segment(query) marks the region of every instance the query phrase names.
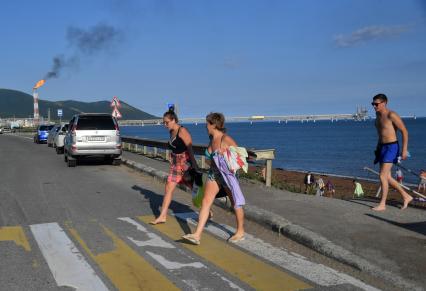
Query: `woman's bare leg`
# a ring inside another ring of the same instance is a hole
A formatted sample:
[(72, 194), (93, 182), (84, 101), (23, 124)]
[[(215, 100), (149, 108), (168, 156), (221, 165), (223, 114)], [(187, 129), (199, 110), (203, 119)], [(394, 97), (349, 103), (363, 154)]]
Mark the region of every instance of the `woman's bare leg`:
[(175, 182), (167, 182), (165, 186), (165, 193), (162, 204), (161, 212), (159, 216), (152, 222), (154, 224), (166, 222), (168, 210), (172, 200), (173, 193), (176, 187), (177, 183)]
[(235, 204), (231, 191), (227, 188), (225, 188), (225, 190), (231, 202), (232, 207), (233, 207), (236, 219), (236, 223), (237, 227), (236, 231), (232, 237), (230, 238), (231, 240), (236, 239), (238, 239), (244, 236), (245, 231), (244, 230), (244, 212), (242, 207), (238, 208), (235, 208)]
[(229, 239), (232, 240), (239, 239), (243, 237), (245, 233), (244, 228), (244, 211), (242, 207), (238, 207), (240, 208), (234, 208), (234, 212), (235, 212), (237, 228), (235, 234)]
[(203, 199), (201, 208), (200, 210), (198, 222), (196, 230), (193, 234), (193, 237), (198, 240), (200, 240), (204, 227), (208, 219), (210, 209), (216, 196), (219, 191), (219, 188), (217, 182), (208, 180), (206, 184), (205, 191)]

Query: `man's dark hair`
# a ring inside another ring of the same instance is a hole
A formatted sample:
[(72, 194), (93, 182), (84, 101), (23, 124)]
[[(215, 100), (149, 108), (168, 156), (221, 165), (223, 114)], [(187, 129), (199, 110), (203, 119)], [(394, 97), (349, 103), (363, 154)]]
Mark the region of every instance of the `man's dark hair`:
[(373, 97), (373, 101), (375, 100), (379, 100), (386, 103), (388, 102), (387, 96), (384, 94), (378, 94)]

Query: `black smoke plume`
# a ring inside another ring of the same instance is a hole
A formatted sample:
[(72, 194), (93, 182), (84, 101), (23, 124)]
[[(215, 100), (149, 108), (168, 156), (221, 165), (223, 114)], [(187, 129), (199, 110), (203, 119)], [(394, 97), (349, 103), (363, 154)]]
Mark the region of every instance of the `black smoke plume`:
[(82, 29), (74, 27), (69, 27), (67, 33), (67, 38), (71, 46), (76, 48), (80, 53), (87, 55), (93, 55), (98, 53), (102, 51), (106, 51), (111, 48), (121, 40), (121, 34), (118, 30), (111, 26), (104, 24), (99, 24), (86, 31)]
[(109, 25), (100, 23), (86, 30), (75, 27), (68, 27), (66, 37), (70, 47), (75, 50), (74, 54), (70, 57), (59, 55), (53, 58), (53, 64), (51, 69), (45, 76), (45, 80), (59, 77), (63, 69), (67, 68), (69, 69), (73, 68), (75, 69), (79, 66), (81, 57), (86, 56), (93, 57), (102, 52), (108, 52), (123, 39), (123, 35), (121, 31)]

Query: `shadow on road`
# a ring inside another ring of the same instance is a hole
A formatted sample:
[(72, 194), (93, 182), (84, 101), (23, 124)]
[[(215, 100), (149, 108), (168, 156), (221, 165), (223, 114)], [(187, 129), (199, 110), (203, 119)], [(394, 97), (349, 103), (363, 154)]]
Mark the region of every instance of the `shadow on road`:
[(426, 221), (411, 223), (403, 223), (397, 222), (387, 219), (371, 214), (366, 214), (367, 216), (383, 221), (396, 226), (401, 227), (406, 229), (426, 236)]
[[(379, 202), (379, 200), (367, 199), (369, 198), (361, 199), (363, 198), (359, 199), (359, 198), (357, 199), (352, 199), (346, 200), (346, 201), (364, 206), (368, 207), (369, 208), (375, 207)], [(393, 200), (387, 200), (386, 204), (388, 205), (386, 206), (392, 206), (398, 208), (400, 208), (401, 203), (397, 201)], [(374, 203), (373, 205), (370, 203)]]
[(106, 160), (102, 158), (98, 157), (87, 157), (83, 158), (78, 158), (77, 161), (77, 165), (80, 166), (92, 166), (107, 165), (111, 165), (111, 160)]
[[(163, 200), (163, 196), (144, 188), (137, 185), (134, 185), (130, 188), (137, 191), (147, 199), (149, 200), (150, 207), (153, 213), (156, 217), (160, 214), (160, 210)], [(172, 200), (169, 208), (174, 214), (180, 213), (184, 213), (193, 212), (193, 210), (187, 205)], [(180, 225), (180, 226), (184, 233), (190, 233), (191, 230), (187, 222), (180, 219), (176, 219)], [(175, 240), (178, 241), (180, 240)]]

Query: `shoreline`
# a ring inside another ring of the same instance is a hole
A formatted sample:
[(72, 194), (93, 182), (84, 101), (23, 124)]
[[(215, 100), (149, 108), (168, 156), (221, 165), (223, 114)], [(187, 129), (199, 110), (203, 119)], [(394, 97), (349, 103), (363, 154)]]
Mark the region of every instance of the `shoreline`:
[[(325, 190), (323, 197), (346, 200), (353, 199), (366, 199), (379, 202), (379, 198), (376, 197), (377, 190), (381, 186), (379, 180), (334, 174), (315, 172), (311, 171), (315, 178), (315, 179), (322, 178), (325, 184), (329, 179), (334, 186), (336, 192), (332, 195)], [(308, 171), (290, 170), (279, 168), (274, 168), (272, 175), (272, 186), (281, 189), (306, 195), (316, 195), (316, 190), (311, 191), (309, 194), (305, 194), (304, 177)], [(240, 176), (263, 182), (264, 180), (262, 176), (262, 166), (256, 165), (250, 165), (248, 173)], [(402, 203), (402, 199), (399, 193), (395, 189), (390, 188), (387, 205), (396, 205)], [(356, 178), (358, 182), (360, 182), (364, 191), (364, 196), (358, 198), (353, 196), (354, 190), (353, 179)], [(426, 209), (426, 201), (420, 201), (416, 199), (409, 205), (418, 208)], [(417, 185), (405, 183), (403, 183), (413, 189), (417, 190)], [(412, 193), (407, 192), (414, 198), (420, 197)]]

